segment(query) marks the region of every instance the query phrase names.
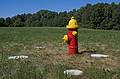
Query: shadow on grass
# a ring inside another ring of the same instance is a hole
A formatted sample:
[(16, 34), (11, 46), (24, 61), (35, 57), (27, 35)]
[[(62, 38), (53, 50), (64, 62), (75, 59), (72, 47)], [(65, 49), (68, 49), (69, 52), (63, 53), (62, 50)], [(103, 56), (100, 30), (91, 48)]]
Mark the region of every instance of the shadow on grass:
[(97, 53), (102, 54), (104, 54), (104, 51), (93, 51), (89, 50), (85, 50), (83, 51), (79, 51), (78, 54), (84, 54), (82, 55), (86, 54), (90, 55), (91, 54), (99, 54)]

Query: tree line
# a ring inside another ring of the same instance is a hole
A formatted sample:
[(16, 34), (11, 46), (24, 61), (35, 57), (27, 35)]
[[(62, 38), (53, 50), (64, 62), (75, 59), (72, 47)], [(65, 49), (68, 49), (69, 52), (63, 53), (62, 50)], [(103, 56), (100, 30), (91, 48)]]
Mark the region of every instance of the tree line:
[(78, 21), (78, 22), (80, 26), (81, 27), (85, 28), (102, 29), (108, 30), (112, 29), (116, 30), (120, 30), (120, 3), (117, 4), (113, 2), (113, 3), (110, 4), (106, 3), (98, 3), (93, 5), (91, 4), (87, 4), (86, 6), (82, 7), (79, 9), (73, 9), (72, 11), (66, 12), (68, 11), (61, 12), (57, 12), (46, 10), (41, 10), (33, 14), (30, 13), (26, 14), (25, 13), (20, 15), (19, 14), (15, 16), (11, 17), (4, 18), (0, 18), (0, 27), (48, 27), (46, 26), (53, 27), (64, 27), (68, 24), (68, 20), (69, 22), (71, 16), (75, 16)]

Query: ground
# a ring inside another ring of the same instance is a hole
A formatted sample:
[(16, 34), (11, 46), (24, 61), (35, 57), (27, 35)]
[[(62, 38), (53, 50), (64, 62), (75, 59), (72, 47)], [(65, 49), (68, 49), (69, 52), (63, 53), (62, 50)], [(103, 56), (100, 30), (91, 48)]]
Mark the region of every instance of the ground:
[[(120, 61), (120, 48), (119, 50), (120, 44), (120, 32), (118, 31), (98, 30), (84, 29), (80, 28), (78, 31), (79, 31), (79, 38), (78, 36), (79, 42), (79, 54), (72, 56), (67, 55), (67, 50), (68, 44), (64, 43), (62, 39), (64, 34), (67, 34), (67, 30), (66, 28), (58, 27), (60, 28), (54, 27), (40, 27), (42, 28), (34, 27), (24, 27), (18, 28), (12, 27), (10, 28), (0, 28), (0, 70), (0, 79), (51, 79), (120, 79), (120, 69), (119, 65)], [(63, 74), (64, 70), (66, 70), (67, 69), (79, 69), (83, 71), (83, 75), (75, 77), (76, 76), (68, 76)], [(89, 56), (93, 53), (100, 53), (110, 55), (110, 57), (108, 58), (93, 58)], [(9, 60), (8, 57), (11, 56), (15, 56), (18, 55), (24, 55), (28, 56), (28, 59), (21, 59)]]

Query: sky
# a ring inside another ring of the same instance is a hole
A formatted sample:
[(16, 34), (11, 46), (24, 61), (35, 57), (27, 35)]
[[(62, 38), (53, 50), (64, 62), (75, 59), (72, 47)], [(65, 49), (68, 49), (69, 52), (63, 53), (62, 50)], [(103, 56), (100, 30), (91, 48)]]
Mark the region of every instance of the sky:
[(84, 6), (88, 3), (95, 4), (99, 2), (108, 3), (113, 3), (111, 2), (119, 3), (120, 1), (120, 0), (0, 0), (0, 17), (5, 17), (3, 18), (10, 17), (14, 16), (18, 14), (29, 13), (34, 13), (42, 9), (54, 11), (58, 12), (63, 11), (69, 11), (74, 9), (78, 9), (83, 6)]

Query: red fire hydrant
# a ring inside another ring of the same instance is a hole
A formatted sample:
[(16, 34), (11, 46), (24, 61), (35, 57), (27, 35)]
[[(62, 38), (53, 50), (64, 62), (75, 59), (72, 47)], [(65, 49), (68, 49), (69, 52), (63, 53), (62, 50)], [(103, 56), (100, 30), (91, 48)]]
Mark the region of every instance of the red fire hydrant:
[(78, 27), (77, 20), (73, 17), (71, 17), (71, 21), (70, 19), (69, 23), (66, 28), (68, 29), (68, 35), (64, 35), (64, 39), (63, 37), (65, 43), (66, 42), (67, 42), (69, 46), (68, 47), (68, 53), (69, 55), (73, 55), (78, 53)]

